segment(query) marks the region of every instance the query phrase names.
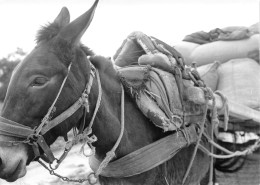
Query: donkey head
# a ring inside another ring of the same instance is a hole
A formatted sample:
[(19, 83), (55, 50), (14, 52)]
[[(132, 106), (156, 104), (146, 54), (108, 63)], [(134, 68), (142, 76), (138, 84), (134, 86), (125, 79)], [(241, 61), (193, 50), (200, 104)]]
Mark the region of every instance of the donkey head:
[[(75, 102), (81, 95), (89, 78), (90, 68), (90, 63), (86, 56), (94, 54), (90, 50), (80, 44), (80, 39), (91, 23), (98, 1), (96, 0), (92, 7), (82, 15), (70, 23), (70, 16), (67, 8), (63, 8), (57, 17), (54, 22), (43, 28), (38, 32), (37, 39), (37, 45), (31, 52), (15, 69), (11, 78), (1, 114), (1, 116), (5, 118), (29, 127), (33, 129), (38, 127), (49, 108), (55, 99), (62, 85), (64, 79), (67, 75), (67, 80), (55, 105), (55, 110), (52, 114), (53, 118), (60, 114)], [(26, 174), (26, 166), (33, 160), (34, 156), (31, 146), (26, 144), (18, 144), (20, 145), (7, 146), (1, 145), (0, 150), (0, 177), (8, 181), (14, 181)], [(73, 127), (78, 123), (84, 111), (80, 109), (75, 114), (61, 124), (52, 129), (44, 135), (47, 144), (49, 145), (55, 141), (58, 136), (63, 136)], [(7, 136), (0, 133), (0, 142), (13, 141), (20, 139), (13, 136)], [(69, 73), (68, 69), (68, 65), (72, 65)], [(0, 132), (1, 130), (1, 121), (0, 123)]]

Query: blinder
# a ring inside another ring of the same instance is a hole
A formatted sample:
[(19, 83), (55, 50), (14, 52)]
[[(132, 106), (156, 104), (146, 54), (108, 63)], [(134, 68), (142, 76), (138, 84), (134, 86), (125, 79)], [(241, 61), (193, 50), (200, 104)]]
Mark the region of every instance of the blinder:
[(40, 125), (33, 129), (29, 127), (8, 119), (0, 116), (0, 135), (3, 135), (17, 138), (17, 141), (0, 141), (0, 146), (10, 146), (17, 145), (22, 143), (27, 144), (31, 146), (33, 150), (35, 159), (40, 158), (49, 163), (50, 164), (54, 162), (54, 161), (58, 162), (63, 160), (66, 156), (68, 150), (66, 147), (64, 154), (58, 159), (55, 158), (50, 148), (46, 142), (43, 136), (50, 130), (61, 123), (74, 114), (77, 110), (81, 108), (85, 108), (84, 114), (89, 113), (89, 102), (88, 98), (96, 73), (98, 76), (98, 72), (94, 66), (90, 62), (91, 67), (89, 80), (80, 98), (71, 106), (55, 118), (51, 120), (51, 115), (55, 109), (55, 105), (66, 82), (69, 74), (72, 63), (71, 63), (68, 68), (67, 74), (62, 83), (58, 93), (55, 99), (49, 109), (47, 113), (42, 120)]

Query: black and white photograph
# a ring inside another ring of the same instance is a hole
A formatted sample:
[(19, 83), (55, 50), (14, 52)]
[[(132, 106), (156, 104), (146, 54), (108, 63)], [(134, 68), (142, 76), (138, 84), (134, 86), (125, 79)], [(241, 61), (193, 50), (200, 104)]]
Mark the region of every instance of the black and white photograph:
[(0, 185), (232, 185), (260, 185), (260, 180), (260, 27), (260, 0), (59, 0), (0, 0), (0, 181)]

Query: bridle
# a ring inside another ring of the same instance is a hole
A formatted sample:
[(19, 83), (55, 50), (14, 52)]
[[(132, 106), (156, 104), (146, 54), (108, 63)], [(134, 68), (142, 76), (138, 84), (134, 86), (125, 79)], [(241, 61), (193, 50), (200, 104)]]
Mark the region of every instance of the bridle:
[[(72, 61), (68, 67), (67, 74), (64, 79), (56, 96), (52, 104), (43, 118), (39, 126), (33, 129), (29, 127), (16, 122), (5, 118), (0, 116), (0, 135), (3, 135), (18, 138), (18, 141), (0, 141), (0, 146), (10, 146), (22, 144), (27, 144), (32, 146), (34, 154), (34, 160), (36, 160), (45, 168), (49, 171), (51, 175), (55, 175), (65, 181), (80, 182), (88, 181), (90, 185), (91, 184), (97, 184), (97, 178), (110, 161), (115, 157), (115, 152), (118, 147), (123, 135), (124, 129), (124, 89), (121, 83), (121, 87), (122, 91), (121, 98), (121, 130), (118, 138), (112, 149), (108, 152), (99, 167), (96, 171), (91, 173), (84, 179), (72, 179), (59, 175), (55, 171), (66, 157), (68, 153), (74, 145), (78, 143), (83, 141), (83, 154), (88, 157), (84, 152), (84, 147), (87, 142), (92, 151), (92, 156), (95, 152), (95, 148), (91, 144), (97, 140), (96, 136), (92, 134), (92, 128), (95, 118), (100, 106), (102, 94), (102, 90), (100, 78), (98, 70), (94, 66), (90, 61), (90, 74), (89, 79), (82, 94), (76, 102), (63, 112), (59, 115), (53, 119), (51, 119), (54, 112), (56, 108), (55, 105), (60, 95), (69, 75), (72, 64)], [(56, 126), (60, 124), (75, 113), (78, 110), (83, 107), (84, 108), (83, 123), (80, 125), (78, 133), (74, 135), (72, 141), (67, 142), (63, 153), (59, 159), (55, 158), (50, 148), (46, 142), (43, 136), (49, 131)], [(93, 81), (95, 77), (97, 78), (98, 88), (98, 95), (96, 105), (91, 119), (87, 127), (85, 129), (85, 122), (86, 114), (89, 113), (89, 96)], [(41, 161), (41, 159), (49, 164), (49, 168), (45, 163)]]
[[(100, 84), (99, 74), (97, 69), (90, 63), (91, 68), (90, 73), (89, 79), (82, 94), (76, 102), (63, 112), (59, 115), (53, 119), (51, 119), (52, 115), (55, 111), (55, 105), (60, 95), (69, 75), (72, 64), (72, 61), (68, 67), (67, 75), (66, 75), (54, 100), (47, 113), (42, 120), (39, 126), (33, 129), (29, 127), (3, 117), (0, 117), (0, 135), (3, 135), (18, 138), (18, 141), (0, 141), (0, 145), (9, 146), (17, 145), (22, 143), (31, 145), (33, 149), (35, 159), (40, 158), (49, 163), (50, 164), (56, 160), (56, 162), (61, 162), (61, 158), (63, 161), (64, 155), (62, 155), (60, 159), (56, 159), (53, 154), (50, 148), (47, 144), (43, 136), (49, 131), (56, 126), (60, 124), (65, 120), (71, 116), (78, 110), (83, 107), (85, 109), (84, 114), (84, 118), (83, 123), (84, 123), (86, 115), (89, 111), (89, 96), (90, 92), (95, 76), (97, 76), (98, 82)], [(93, 142), (97, 139), (95, 137), (93, 134), (90, 138), (89, 136), (92, 132), (91, 128), (91, 124), (84, 132), (88, 136), (85, 136), (85, 140), (87, 139)], [(79, 135), (83, 133), (83, 126), (82, 125), (79, 131)], [(66, 148), (67, 151), (65, 153), (70, 149)], [(80, 139), (84, 139), (82, 136)], [(44, 152), (39, 152), (42, 150)]]

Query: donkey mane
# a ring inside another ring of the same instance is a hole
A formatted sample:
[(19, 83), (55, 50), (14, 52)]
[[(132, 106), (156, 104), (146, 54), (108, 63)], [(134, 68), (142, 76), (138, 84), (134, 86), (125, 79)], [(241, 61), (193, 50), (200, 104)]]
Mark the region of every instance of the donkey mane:
[(38, 44), (42, 41), (48, 41), (55, 37), (56, 36), (57, 36), (61, 29), (62, 28), (58, 23), (54, 22), (53, 23), (49, 23), (44, 26), (41, 26), (41, 27), (37, 33), (36, 36), (36, 43)]
[(74, 60), (75, 50), (81, 49), (79, 50), (83, 51), (86, 56), (92, 56), (95, 54), (91, 49), (84, 45), (80, 43), (79, 47), (76, 47), (72, 45), (72, 44), (65, 40), (60, 38), (55, 38), (59, 33), (63, 27), (58, 24), (59, 23), (54, 22), (53, 23), (49, 23), (44, 26), (42, 26), (39, 30), (36, 35), (36, 43), (39, 44), (39, 43), (44, 41), (47, 42), (51, 42), (51, 44), (53, 47), (55, 51), (56, 56), (62, 61), (67, 63), (68, 64), (69, 62)]

